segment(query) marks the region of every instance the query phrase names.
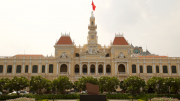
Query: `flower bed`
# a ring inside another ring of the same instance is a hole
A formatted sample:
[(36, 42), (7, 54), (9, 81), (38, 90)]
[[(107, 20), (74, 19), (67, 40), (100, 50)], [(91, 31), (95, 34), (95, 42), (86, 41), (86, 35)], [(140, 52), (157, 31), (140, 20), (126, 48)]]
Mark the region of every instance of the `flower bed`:
[(150, 100), (153, 101), (180, 101), (180, 100), (176, 99), (178, 98), (172, 98), (162, 97), (160, 98), (154, 98)]
[(5, 101), (35, 101), (35, 99), (33, 98), (21, 97), (19, 98), (7, 100)]

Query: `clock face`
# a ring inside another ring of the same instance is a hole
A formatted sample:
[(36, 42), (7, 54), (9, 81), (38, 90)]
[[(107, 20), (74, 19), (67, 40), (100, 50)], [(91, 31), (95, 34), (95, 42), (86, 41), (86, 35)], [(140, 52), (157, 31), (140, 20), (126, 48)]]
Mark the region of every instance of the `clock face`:
[(94, 39), (94, 36), (91, 36), (92, 39)]

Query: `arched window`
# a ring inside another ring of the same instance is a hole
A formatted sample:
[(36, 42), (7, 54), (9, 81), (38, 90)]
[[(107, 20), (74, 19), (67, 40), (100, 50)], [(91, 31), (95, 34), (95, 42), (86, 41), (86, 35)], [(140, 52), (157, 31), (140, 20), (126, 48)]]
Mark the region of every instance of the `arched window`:
[(26, 65), (25, 68), (25, 73), (28, 73), (28, 65)]
[(17, 65), (16, 72), (17, 73), (21, 73), (21, 65)]
[(136, 73), (136, 65), (132, 65), (132, 73)]
[(103, 73), (103, 65), (99, 65), (98, 68), (98, 73)]
[(49, 73), (53, 73), (53, 64), (50, 64), (49, 67)]
[(45, 65), (42, 65), (42, 73), (45, 73)]
[(176, 66), (172, 66), (172, 73), (177, 73), (176, 70)]
[(37, 65), (33, 65), (33, 68), (32, 73), (37, 73), (38, 66)]
[(87, 73), (87, 65), (85, 63), (83, 66), (83, 73)]
[(3, 73), (3, 65), (0, 65), (0, 73)]
[(163, 66), (163, 73), (168, 73), (167, 66)]
[(111, 73), (111, 67), (112, 66), (108, 65), (106, 67), (106, 73)]
[(152, 66), (147, 66), (147, 73), (152, 73)]
[(141, 64), (140, 69), (140, 73), (143, 73), (143, 66)]
[(77, 63), (75, 66), (75, 73), (79, 73), (79, 65)]
[(159, 66), (156, 66), (156, 73), (159, 73)]
[(8, 65), (7, 69), (7, 73), (12, 73), (12, 65)]

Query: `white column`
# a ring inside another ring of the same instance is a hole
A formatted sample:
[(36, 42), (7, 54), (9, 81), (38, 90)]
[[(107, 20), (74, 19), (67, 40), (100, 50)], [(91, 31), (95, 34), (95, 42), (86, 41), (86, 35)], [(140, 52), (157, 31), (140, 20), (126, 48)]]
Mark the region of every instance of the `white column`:
[(46, 62), (45, 73), (47, 74), (48, 62), (48, 60), (46, 60)]
[(58, 70), (59, 72), (58, 67), (58, 61), (57, 64), (57, 76), (58, 74)]
[(31, 64), (31, 56), (30, 58), (29, 69), (28, 73), (32, 73)]
[(31, 61), (29, 64), (29, 68), (28, 73), (31, 73), (32, 69), (31, 71)]
[(90, 75), (90, 65), (88, 61), (88, 75)]
[(180, 74), (179, 63), (178, 61), (177, 66), (178, 69), (177, 70), (180, 76)]
[(23, 57), (23, 61), (22, 72), (23, 74), (25, 71), (24, 72), (25, 68), (24, 70), (25, 67), (25, 59), (24, 61), (25, 57)]
[(98, 66), (96, 61), (96, 75), (98, 75)]
[(129, 74), (129, 66), (127, 61), (127, 74)]
[(71, 65), (70, 63), (72, 62), (69, 62), (69, 63), (69, 76), (70, 74), (70, 70), (71, 68), (70, 69)]
[(104, 62), (104, 76), (106, 72), (106, 66)]
[(4, 68), (4, 75), (6, 74), (7, 68), (6, 70), (6, 65), (7, 63), (5, 59)]
[(82, 63), (80, 63), (80, 75), (82, 75)]
[(160, 73), (162, 73), (162, 64), (160, 62)]
[(144, 65), (144, 73), (147, 73), (146, 66), (145, 62)]
[(162, 67), (161, 60), (161, 56), (160, 58), (160, 73), (162, 73)]
[(40, 73), (41, 66), (41, 62), (40, 61), (38, 69), (38, 73)]
[(168, 64), (169, 72), (168, 70), (170, 76), (171, 74), (171, 67), (169, 62)]
[(24, 63), (25, 65), (24, 60), (23, 61), (22, 72), (23, 74), (24, 72)]
[(137, 72), (139, 76), (139, 63), (137, 63)]
[(13, 72), (13, 76), (15, 74), (15, 70), (16, 66), (15, 68), (16, 62), (16, 60), (14, 60)]
[(117, 69), (116, 68), (117, 62), (115, 62), (115, 75), (117, 75)]
[(155, 71), (155, 63), (153, 63), (153, 73), (157, 73)]

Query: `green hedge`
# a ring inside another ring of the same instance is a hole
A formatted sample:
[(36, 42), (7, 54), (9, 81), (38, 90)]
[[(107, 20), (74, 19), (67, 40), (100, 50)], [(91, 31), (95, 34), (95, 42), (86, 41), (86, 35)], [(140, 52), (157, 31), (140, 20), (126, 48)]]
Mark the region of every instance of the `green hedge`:
[[(36, 100), (47, 99), (53, 99), (54, 96), (54, 99), (78, 99), (80, 98), (80, 94), (63, 94), (65, 95), (59, 94), (46, 94), (42, 95), (32, 94), (28, 94), (26, 95), (2, 95), (0, 96), (0, 100), (13, 99), (21, 97), (34, 98), (38, 99)], [(134, 96), (133, 97), (135, 99), (141, 99), (146, 101), (150, 98), (159, 97), (169, 97), (167, 98), (171, 97), (180, 99), (180, 95), (176, 94), (139, 94)], [(130, 94), (120, 93), (116, 94), (106, 94), (106, 97), (109, 99), (131, 99), (132, 97)]]

